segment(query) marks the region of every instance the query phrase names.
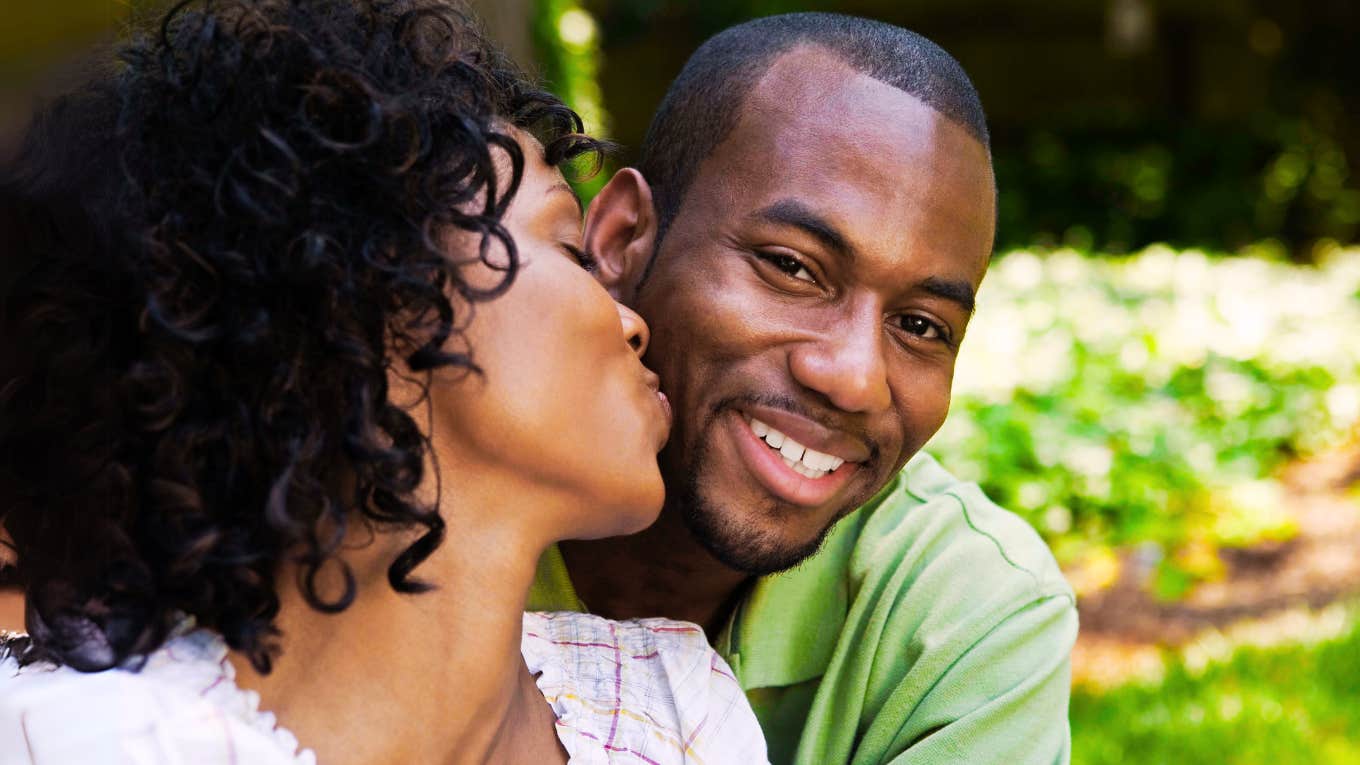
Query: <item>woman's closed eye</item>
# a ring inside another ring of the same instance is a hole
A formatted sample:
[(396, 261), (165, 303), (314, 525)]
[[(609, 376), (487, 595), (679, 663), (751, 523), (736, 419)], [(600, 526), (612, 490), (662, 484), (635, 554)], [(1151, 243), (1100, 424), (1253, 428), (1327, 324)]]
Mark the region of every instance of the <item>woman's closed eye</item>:
[(593, 273), (597, 270), (598, 262), (594, 256), (582, 249), (568, 243), (562, 243), (561, 245), (564, 250), (575, 259), (580, 266), (589, 273)]

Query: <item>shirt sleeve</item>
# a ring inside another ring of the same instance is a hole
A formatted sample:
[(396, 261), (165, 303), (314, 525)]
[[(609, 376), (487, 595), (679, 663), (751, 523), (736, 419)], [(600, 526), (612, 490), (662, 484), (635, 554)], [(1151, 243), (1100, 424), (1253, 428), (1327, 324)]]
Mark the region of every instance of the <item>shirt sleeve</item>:
[(868, 523), (852, 566), (854, 596), (837, 648), (812, 704), (795, 759), (798, 765), (926, 765), (936, 763), (983, 762), (1010, 765), (1051, 765), (1070, 761), (1070, 734), (1067, 717), (1070, 688), (1070, 654), (1077, 630), (1076, 600), (1046, 546), (1026, 523), (991, 503), (974, 487), (952, 487), (916, 504), (903, 500), (879, 508)]
[(1077, 615), (1070, 596), (1056, 595), (1036, 600), (1009, 616), (957, 658), (923, 698), (914, 698), (914, 691), (903, 683), (870, 722), (862, 743), (853, 763), (890, 763), (894, 765), (924, 765), (928, 763), (1001, 762), (1017, 765), (1066, 765), (1070, 760), (1070, 734), (1068, 716), (1071, 671), (1069, 654), (1077, 632)]

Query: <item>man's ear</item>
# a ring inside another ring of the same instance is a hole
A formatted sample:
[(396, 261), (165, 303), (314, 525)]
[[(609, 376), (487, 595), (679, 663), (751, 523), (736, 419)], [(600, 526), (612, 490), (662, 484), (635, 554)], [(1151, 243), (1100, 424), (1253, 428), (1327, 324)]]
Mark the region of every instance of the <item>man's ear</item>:
[(650, 185), (636, 169), (624, 168), (616, 173), (594, 198), (587, 213), (584, 234), (584, 244), (587, 252), (595, 258), (597, 265), (596, 277), (614, 297), (626, 304), (630, 302), (654, 252), (657, 222)]

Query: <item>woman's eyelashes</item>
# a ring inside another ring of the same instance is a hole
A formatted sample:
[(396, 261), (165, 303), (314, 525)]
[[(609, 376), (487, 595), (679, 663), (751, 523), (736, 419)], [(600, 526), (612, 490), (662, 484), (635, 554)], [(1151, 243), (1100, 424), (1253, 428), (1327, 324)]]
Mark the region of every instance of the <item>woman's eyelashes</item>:
[(581, 267), (588, 272), (593, 273), (597, 270), (598, 262), (594, 256), (582, 249), (567, 243), (562, 243), (563, 249), (576, 260)]

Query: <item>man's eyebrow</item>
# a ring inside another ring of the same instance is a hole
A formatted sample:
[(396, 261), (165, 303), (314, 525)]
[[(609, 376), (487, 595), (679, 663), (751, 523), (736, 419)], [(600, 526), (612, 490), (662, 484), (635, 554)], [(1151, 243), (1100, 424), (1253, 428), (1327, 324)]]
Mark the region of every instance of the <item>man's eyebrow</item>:
[(817, 239), (828, 248), (843, 256), (853, 256), (853, 250), (835, 225), (800, 200), (785, 198), (752, 213), (750, 217), (780, 225), (790, 226), (800, 229)]
[(964, 309), (970, 315), (974, 312), (975, 304), (975, 291), (968, 282), (952, 280), (936, 277), (928, 277), (920, 283), (920, 289), (929, 294), (954, 302)]
[(557, 192), (564, 192), (570, 195), (575, 202), (578, 209), (578, 214), (583, 216), (585, 211), (583, 203), (572, 187), (564, 181), (560, 181), (548, 188), (546, 194), (551, 194)]
[[(842, 256), (853, 257), (853, 250), (844, 237), (835, 226), (804, 203), (796, 199), (786, 198), (777, 201), (751, 214), (753, 218), (800, 229), (816, 238), (829, 248)], [(971, 315), (975, 307), (975, 291), (969, 282), (938, 277), (928, 277), (919, 284), (919, 289), (929, 294), (954, 302)]]

